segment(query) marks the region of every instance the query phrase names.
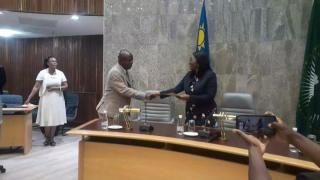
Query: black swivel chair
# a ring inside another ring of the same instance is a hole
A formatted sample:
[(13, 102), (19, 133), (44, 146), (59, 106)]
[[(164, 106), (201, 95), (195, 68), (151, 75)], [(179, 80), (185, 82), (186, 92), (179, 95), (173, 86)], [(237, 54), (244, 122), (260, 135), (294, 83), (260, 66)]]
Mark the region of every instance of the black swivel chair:
[[(1, 126), (3, 122), (2, 115), (2, 105), (1, 96), (0, 98), (0, 133), (1, 131)], [(0, 166), (0, 173), (5, 173), (6, 169), (1, 165)]]
[(79, 104), (79, 94), (73, 92), (68, 91), (64, 92), (64, 95), (66, 108), (67, 124), (62, 126), (62, 127), (61, 131), (64, 136), (65, 131), (68, 127), (66, 126), (71, 126), (72, 122), (76, 119), (77, 115), (78, 108)]
[[(219, 112), (223, 112), (228, 115), (246, 115), (255, 114), (254, 101), (252, 95), (247, 93), (229, 92), (223, 93), (223, 97), (221, 105), (219, 109)], [(234, 129), (235, 127), (235, 119), (224, 120), (224, 125), (226, 129)]]

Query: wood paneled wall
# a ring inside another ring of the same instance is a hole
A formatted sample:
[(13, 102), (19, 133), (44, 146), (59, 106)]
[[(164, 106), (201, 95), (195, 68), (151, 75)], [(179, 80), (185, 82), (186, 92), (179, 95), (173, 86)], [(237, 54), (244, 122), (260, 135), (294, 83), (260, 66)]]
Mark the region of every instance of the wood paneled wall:
[(96, 35), (92, 36), (79, 36), (65, 37), (47, 38), (25, 39), (0, 39), (0, 62), (5, 68), (7, 76), (7, 83), (4, 88), (12, 94), (18, 94), (23, 95), (25, 101), (35, 82), (35, 78), (39, 71), (43, 69), (43, 59), (51, 55), (56, 56), (58, 63), (58, 68), (64, 72), (68, 80), (69, 88), (68, 90), (74, 91), (80, 94), (80, 102), (77, 121), (82, 122), (87, 121), (97, 116), (96, 114), (95, 107), (99, 100), (102, 92), (103, 60), (103, 35)]
[(21, 11), (26, 12), (38, 12), (42, 13), (61, 14), (71, 14), (75, 13), (83, 15), (93, 15), (102, 16), (103, 14), (103, 7), (104, 1), (102, 0), (0, 0), (0, 9), (3, 10)]

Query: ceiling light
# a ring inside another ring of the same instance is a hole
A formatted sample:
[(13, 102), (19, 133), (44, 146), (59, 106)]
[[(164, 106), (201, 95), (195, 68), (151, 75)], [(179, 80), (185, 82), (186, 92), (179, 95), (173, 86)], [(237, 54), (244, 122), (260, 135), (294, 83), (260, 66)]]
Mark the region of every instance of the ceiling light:
[(2, 13), (4, 12), (0, 11), (0, 15), (4, 14)]
[(21, 32), (9, 29), (0, 29), (0, 37), (9, 37), (19, 34), (23, 34)]
[(73, 20), (78, 20), (79, 18), (79, 16), (77, 15), (72, 15), (71, 18)]

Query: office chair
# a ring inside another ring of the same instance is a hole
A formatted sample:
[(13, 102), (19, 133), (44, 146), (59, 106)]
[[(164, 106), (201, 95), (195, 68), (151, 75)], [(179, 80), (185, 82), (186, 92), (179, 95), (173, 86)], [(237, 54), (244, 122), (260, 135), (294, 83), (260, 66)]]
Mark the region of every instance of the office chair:
[[(7, 94), (2, 94), (1, 96), (0, 94), (0, 99), (1, 97), (3, 107), (9, 108), (20, 107), (23, 103), (23, 97), (21, 95)], [(13, 112), (5, 112), (4, 114), (8, 115), (13, 114), (15, 113)]]
[[(73, 122), (76, 119), (78, 110), (79, 102), (79, 94), (73, 92), (67, 91), (68, 92), (64, 92), (65, 104), (66, 108), (67, 124), (67, 125)], [(66, 125), (63, 125), (62, 128), (62, 134), (64, 134), (66, 126)]]
[[(223, 94), (223, 99), (221, 105), (219, 109), (219, 112), (223, 112), (228, 115), (248, 115), (255, 114), (255, 110), (252, 95), (247, 93), (228, 92)], [(234, 129), (235, 127), (235, 119), (229, 119), (224, 121), (224, 125), (226, 129)]]
[(147, 122), (162, 123), (166, 123), (171, 124), (169, 123), (174, 123), (174, 112), (173, 114), (174, 108), (173, 103), (171, 103), (171, 98), (165, 98), (167, 99), (155, 100), (151, 100), (142, 102), (140, 108), (141, 108), (141, 112), (138, 118), (141, 121), (145, 121), (146, 118)]

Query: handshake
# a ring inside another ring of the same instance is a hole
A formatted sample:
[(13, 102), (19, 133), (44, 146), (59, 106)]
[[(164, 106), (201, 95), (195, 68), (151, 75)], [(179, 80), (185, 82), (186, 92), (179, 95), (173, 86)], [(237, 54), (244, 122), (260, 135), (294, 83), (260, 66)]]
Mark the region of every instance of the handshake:
[(145, 99), (150, 100), (154, 99), (158, 97), (160, 97), (160, 91), (150, 90), (148, 91), (146, 91)]
[[(161, 95), (165, 97), (172, 96), (174, 96), (179, 99), (185, 101), (189, 101), (190, 97), (190, 95), (183, 93), (183, 94), (167, 93), (162, 93)], [(150, 91), (146, 91), (146, 96), (144, 97), (148, 100), (151, 100), (155, 98), (160, 97), (160, 91), (152, 90), (148, 90)]]

